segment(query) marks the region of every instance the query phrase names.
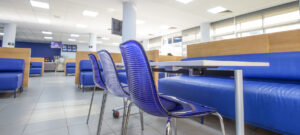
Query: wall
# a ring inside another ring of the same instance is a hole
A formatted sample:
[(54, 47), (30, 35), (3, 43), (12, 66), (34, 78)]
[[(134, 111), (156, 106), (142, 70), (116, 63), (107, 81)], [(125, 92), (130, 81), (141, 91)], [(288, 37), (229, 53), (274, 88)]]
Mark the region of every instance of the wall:
[(23, 42), (16, 42), (15, 48), (31, 48), (31, 57), (51, 57), (52, 60), (54, 57), (55, 56), (60, 56), (61, 54), (61, 50), (59, 49), (54, 49), (50, 48), (50, 43), (39, 43)]
[(111, 53), (120, 53), (120, 50), (118, 45), (116, 46), (114, 46), (110, 45), (112, 46), (104, 45), (97, 45), (97, 51), (103, 50), (104, 49), (110, 52)]

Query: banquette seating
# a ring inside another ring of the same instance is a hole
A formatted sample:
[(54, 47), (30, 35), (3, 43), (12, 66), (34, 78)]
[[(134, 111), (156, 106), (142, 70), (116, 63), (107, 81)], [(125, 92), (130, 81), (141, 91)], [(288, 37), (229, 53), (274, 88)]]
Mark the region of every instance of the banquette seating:
[[(300, 70), (300, 52), (283, 52), (281, 53), (271, 53), (249, 54), (236, 55), (218, 56), (191, 58), (183, 59), (183, 61), (196, 60), (215, 60), (238, 61), (270, 62), (270, 67), (219, 67), (218, 70), (242, 69), (244, 76), (244, 96), (245, 118), (246, 123), (284, 134), (300, 134), (299, 122), (300, 120)], [(182, 75), (180, 76), (164, 78), (159, 80), (159, 88), (161, 93), (186, 99), (216, 108), (223, 116), (231, 119), (235, 119), (235, 96), (234, 81), (232, 77), (219, 77), (197, 76), (192, 76)]]
[(21, 93), (23, 89), (22, 87), (24, 70), (25, 63), (24, 59), (16, 59), (4, 58), (0, 58), (0, 91), (13, 91), (14, 93), (14, 98), (16, 98), (16, 93), (19, 89)]
[(41, 62), (31, 62), (30, 65), (30, 75), (42, 75), (42, 71), (43, 63)]
[(88, 60), (81, 60), (80, 63), (80, 83), (82, 86), (82, 90), (84, 93), (84, 88), (87, 87), (94, 87), (95, 85), (93, 79), (93, 74), (91, 62)]
[(66, 69), (65, 74), (67, 75), (71, 74), (75, 74), (76, 63), (74, 62), (69, 62), (67, 63), (66, 64)]

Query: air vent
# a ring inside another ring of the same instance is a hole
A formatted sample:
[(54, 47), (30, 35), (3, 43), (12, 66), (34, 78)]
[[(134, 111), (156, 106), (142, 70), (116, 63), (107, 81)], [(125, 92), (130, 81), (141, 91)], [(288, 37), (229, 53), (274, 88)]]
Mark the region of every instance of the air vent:
[(233, 12), (230, 10), (226, 10), (224, 11), (223, 11), (217, 14), (229, 14)]
[(173, 30), (178, 28), (176, 27), (170, 27), (167, 29), (173, 29)]

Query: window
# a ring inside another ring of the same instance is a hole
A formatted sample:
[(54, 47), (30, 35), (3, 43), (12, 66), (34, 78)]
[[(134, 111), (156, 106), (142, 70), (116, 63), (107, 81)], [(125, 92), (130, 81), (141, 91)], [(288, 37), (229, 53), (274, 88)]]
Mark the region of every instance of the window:
[(264, 25), (267, 26), (273, 26), (277, 24), (281, 24), (290, 22), (294, 22), (300, 19), (300, 16), (299, 11), (292, 11), (292, 12), (281, 14), (273, 16), (267, 17), (264, 19)]
[(173, 39), (173, 43), (177, 43), (182, 42), (182, 37), (180, 36), (178, 37), (174, 37)]
[(213, 32), (212, 31), (212, 35), (214, 38), (223, 36), (230, 35), (234, 34), (235, 28), (234, 22), (234, 18), (230, 18), (232, 19), (229, 19), (217, 22), (211, 24)]
[(300, 29), (300, 24), (292, 24), (294, 25), (290, 25), (278, 27), (270, 28), (265, 30), (266, 33), (271, 33), (285, 31), (296, 29)]

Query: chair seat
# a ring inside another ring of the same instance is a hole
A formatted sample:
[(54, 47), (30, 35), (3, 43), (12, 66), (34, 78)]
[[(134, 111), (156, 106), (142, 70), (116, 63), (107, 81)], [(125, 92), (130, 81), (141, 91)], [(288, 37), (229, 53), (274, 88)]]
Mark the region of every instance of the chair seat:
[(30, 74), (41, 74), (42, 72), (42, 68), (30, 68)]
[(202, 115), (206, 114), (213, 113), (217, 112), (216, 109), (202, 105), (199, 104), (194, 102), (178, 98), (178, 97), (171, 96), (165, 95), (160, 95), (160, 99), (163, 105), (168, 111), (172, 117), (190, 117)]
[(5, 90), (15, 90), (21, 87), (22, 85), (23, 75), (22, 73), (10, 72), (1, 72), (0, 75), (0, 91)]

